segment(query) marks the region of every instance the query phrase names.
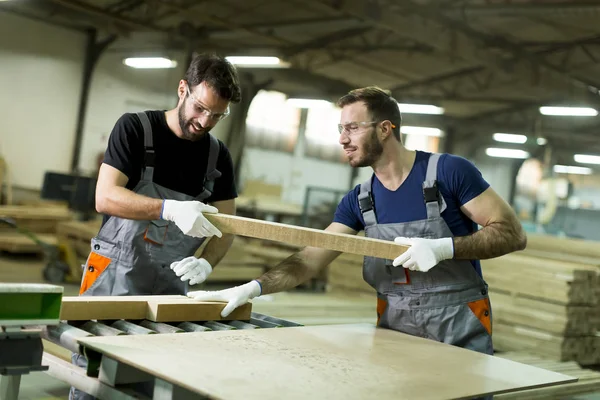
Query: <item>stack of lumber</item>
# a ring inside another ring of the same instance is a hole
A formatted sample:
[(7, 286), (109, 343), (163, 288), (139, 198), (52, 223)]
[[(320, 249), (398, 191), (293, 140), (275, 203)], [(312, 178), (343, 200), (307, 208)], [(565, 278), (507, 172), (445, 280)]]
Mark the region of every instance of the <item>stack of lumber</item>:
[(589, 369), (583, 368), (574, 361), (570, 361), (562, 362), (550, 360), (537, 356), (525, 353), (515, 352), (509, 352), (505, 353), (499, 353), (495, 355), (497, 356), (517, 362), (560, 373), (577, 378), (577, 382), (561, 385), (527, 390), (511, 393), (495, 395), (493, 399), (510, 400), (534, 400), (536, 399), (555, 400), (571, 398), (571, 396), (600, 391), (600, 372)]
[(66, 207), (61, 206), (40, 204), (36, 206), (15, 205), (13, 206), (0, 206), (0, 218), (5, 218), (10, 219), (15, 222), (20, 231), (8, 224), (0, 223), (0, 251), (4, 251), (14, 253), (38, 253), (42, 251), (42, 247), (38, 245), (37, 241), (50, 245), (54, 245), (58, 242), (55, 235), (58, 223), (72, 219), (72, 215)]
[(66, 221), (58, 223), (57, 228), (56, 235), (59, 242), (65, 245), (69, 245), (73, 250), (78, 260), (81, 264), (85, 263), (90, 251), (90, 244), (91, 240), (99, 231), (101, 224), (101, 218), (89, 221)]
[[(230, 282), (245, 282), (256, 278), (277, 265), (282, 261), (302, 248), (274, 241), (236, 236), (232, 245), (228, 252), (211, 274), (207, 280), (208, 283), (229, 281)], [(313, 279), (300, 287), (316, 290), (323, 290), (327, 280), (327, 269)]]
[[(57, 224), (62, 221), (66, 221), (72, 219), (72, 214), (65, 206), (49, 205), (39, 204), (41, 205), (30, 206), (24, 205), (0, 206), (0, 218), (11, 218), (20, 228), (37, 233), (55, 233)], [(6, 225), (0, 225), (0, 230), (15, 230)]]
[(504, 351), (524, 351), (559, 361), (574, 361), (582, 365), (600, 364), (600, 338), (597, 334), (600, 329), (600, 243), (580, 240), (530, 235), (526, 251), (506, 255), (498, 258), (482, 261), (483, 275), (489, 285), (493, 314), (493, 331), (495, 348)]
[(328, 278), (328, 292), (343, 294), (358, 295), (375, 295), (376, 293), (372, 287), (364, 281), (362, 269), (364, 256), (346, 253), (342, 253), (329, 265)]

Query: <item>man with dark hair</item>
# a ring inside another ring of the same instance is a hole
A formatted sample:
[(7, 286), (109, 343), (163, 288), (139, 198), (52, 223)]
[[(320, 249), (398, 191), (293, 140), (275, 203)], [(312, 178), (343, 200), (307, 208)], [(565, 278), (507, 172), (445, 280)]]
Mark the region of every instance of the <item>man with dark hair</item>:
[[(526, 236), (513, 210), (489, 185), (475, 166), (466, 159), (453, 155), (408, 150), (403, 145), (400, 134), (401, 117), (396, 100), (383, 90), (373, 87), (353, 90), (338, 101), (341, 110), (340, 141), (352, 167), (370, 166), (374, 172), (371, 178), (348, 193), (338, 205), (333, 221), (325, 231), (354, 235), (362, 229), (368, 237), (392, 241), (410, 247), (393, 261), (365, 256), (363, 277), (377, 292), (377, 325), (383, 327), (489, 354), (493, 354), (492, 339), (491, 307), (479, 260), (496, 257), (525, 248)], [(290, 289), (310, 279), (338, 256), (338, 252), (307, 246), (257, 279), (243, 285), (216, 292), (189, 291), (188, 296), (201, 300), (228, 301), (223, 311), (225, 315), (256, 296)]]
[[(179, 81), (177, 106), (173, 109), (124, 114), (113, 128), (99, 173), (96, 191), (96, 210), (104, 215), (102, 227), (91, 243), (91, 252), (86, 263), (80, 290), (80, 296), (109, 295), (128, 295), (187, 294), (188, 286), (203, 282), (226, 253), (233, 240), (233, 235), (223, 234), (204, 217), (203, 213), (220, 213), (235, 214), (235, 200), (237, 196), (232, 160), (228, 150), (223, 143), (210, 134), (210, 130), (229, 114), (229, 103), (238, 103), (241, 98), (239, 80), (236, 70), (226, 59), (211, 55), (199, 55), (194, 58), (183, 79)], [(216, 235), (206, 246), (200, 259), (193, 256), (205, 239)], [(73, 388), (69, 398), (92, 398)], [(78, 354), (74, 354), (73, 363), (84, 367), (85, 359)]]

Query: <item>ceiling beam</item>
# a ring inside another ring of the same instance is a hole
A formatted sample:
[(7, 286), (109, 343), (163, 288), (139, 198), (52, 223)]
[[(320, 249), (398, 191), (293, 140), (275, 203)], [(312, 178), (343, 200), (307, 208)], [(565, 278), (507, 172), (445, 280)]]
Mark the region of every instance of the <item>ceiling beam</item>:
[[(401, 15), (387, 9), (383, 11), (375, 2), (360, 0), (349, 0), (332, 3), (326, 0), (312, 0), (328, 10), (351, 15), (370, 23), (377, 27), (387, 29), (403, 37), (433, 46), (440, 51), (449, 54), (453, 53), (463, 60), (485, 66), (497, 72), (505, 78), (519, 77), (521, 81), (529, 86), (539, 85), (549, 89), (551, 93), (581, 97), (594, 104), (600, 104), (598, 89), (576, 80), (555, 68), (538, 62), (528, 55), (527, 52), (508, 43), (490, 43), (488, 39), (480, 35), (474, 36), (454, 26), (455, 21), (448, 17), (436, 15), (433, 19), (430, 9), (413, 3), (414, 10), (419, 11), (427, 17)], [(503, 50), (504, 54), (500, 55), (492, 47)], [(524, 58), (525, 62), (516, 62)]]

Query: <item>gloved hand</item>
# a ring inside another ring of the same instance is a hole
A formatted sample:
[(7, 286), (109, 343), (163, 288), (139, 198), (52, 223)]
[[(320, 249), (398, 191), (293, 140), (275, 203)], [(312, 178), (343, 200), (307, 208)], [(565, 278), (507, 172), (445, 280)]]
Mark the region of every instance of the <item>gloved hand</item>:
[(184, 234), (195, 237), (209, 237), (215, 235), (220, 238), (223, 234), (204, 217), (202, 213), (218, 213), (217, 208), (205, 204), (198, 201), (188, 201), (164, 200), (161, 215), (161, 219), (174, 222)]
[(228, 316), (234, 309), (246, 303), (250, 300), (260, 295), (262, 291), (261, 285), (258, 281), (254, 280), (243, 285), (219, 291), (196, 291), (188, 292), (187, 296), (196, 300), (207, 301), (221, 301), (228, 302), (227, 306), (222, 310), (221, 315), (224, 318)]
[(453, 258), (454, 254), (454, 247), (452, 237), (437, 239), (411, 238), (400, 237), (396, 237), (394, 242), (401, 245), (407, 245), (411, 247), (393, 261), (393, 266), (398, 266), (402, 265), (403, 267), (413, 271), (427, 272), (439, 263), (444, 260)]
[(190, 256), (178, 261), (171, 263), (170, 268), (175, 272), (176, 276), (181, 277), (181, 280), (185, 282), (189, 280), (189, 284), (193, 285), (201, 283), (205, 281), (212, 271), (212, 267), (208, 261), (203, 258), (198, 259), (194, 256)]

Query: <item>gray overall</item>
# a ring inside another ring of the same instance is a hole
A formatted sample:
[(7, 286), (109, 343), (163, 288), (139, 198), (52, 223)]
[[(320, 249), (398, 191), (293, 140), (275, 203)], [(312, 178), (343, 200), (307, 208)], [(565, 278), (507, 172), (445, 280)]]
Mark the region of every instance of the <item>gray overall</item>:
[[(170, 268), (172, 262), (194, 255), (205, 239), (184, 235), (173, 222), (162, 220), (145, 221), (127, 219), (111, 216), (91, 242), (91, 252), (86, 263), (80, 290), (80, 296), (160, 295), (175, 294), (185, 295), (187, 291), (187, 282), (182, 282)], [(195, 198), (191, 196), (165, 188), (153, 182), (154, 162), (153, 136), (150, 121), (144, 112), (138, 114), (144, 130), (145, 160), (141, 179), (133, 190), (136, 193), (157, 199), (173, 199), (183, 201), (195, 200), (202, 201), (208, 198), (212, 193), (214, 182), (221, 174), (216, 168), (219, 151), (219, 141), (211, 135), (207, 169), (203, 184), (203, 192)], [(93, 399), (93, 397), (72, 387), (69, 399)], [(87, 362), (83, 356), (73, 353), (72, 360), (74, 364), (85, 368)]]
[[(488, 354), (493, 354), (491, 334), (491, 308), (487, 291), (487, 285), (468, 260), (449, 260), (443, 261), (427, 272), (410, 271), (402, 267), (393, 267), (390, 260), (365, 256), (363, 268), (363, 277), (377, 292), (377, 325), (383, 327), (469, 349)], [(429, 160), (423, 190), (427, 213), (427, 219), (403, 223), (377, 224), (376, 205), (371, 195), (371, 179), (361, 185), (358, 201), (365, 223), (365, 236), (391, 241), (397, 236), (427, 238), (440, 238), (453, 236), (448, 226), (440, 214), (446, 208), (446, 204), (437, 187), (437, 166), (440, 154), (432, 154)]]

